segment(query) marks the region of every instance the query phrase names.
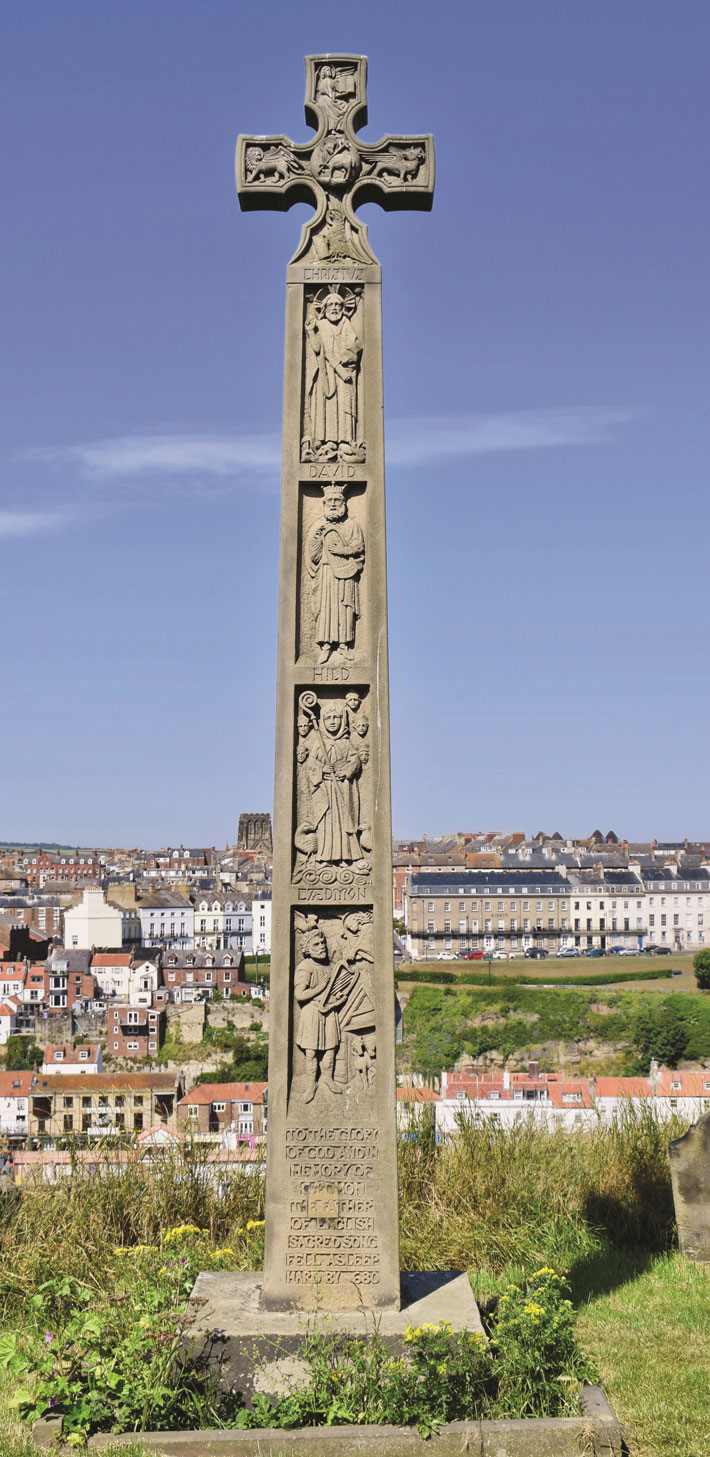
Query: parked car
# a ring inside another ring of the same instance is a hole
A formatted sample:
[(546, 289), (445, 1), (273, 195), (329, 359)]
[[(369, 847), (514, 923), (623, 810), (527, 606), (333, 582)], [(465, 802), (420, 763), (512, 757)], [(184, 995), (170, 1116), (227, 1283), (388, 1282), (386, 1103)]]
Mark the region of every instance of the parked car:
[(637, 946), (633, 947), (625, 947), (621, 949), (620, 954), (626, 956), (635, 956), (641, 954), (641, 948)]
[(651, 943), (642, 949), (645, 955), (652, 955), (656, 956), (660, 955), (667, 956), (671, 956), (671, 950), (669, 947)]
[(559, 957), (577, 957), (581, 954), (577, 947), (564, 947), (559, 952)]
[(453, 952), (443, 951), (437, 954), (437, 959), (444, 961), (450, 961), (457, 960)]
[(624, 948), (618, 945), (608, 948), (608, 955), (619, 955), (623, 953)]
[(543, 959), (547, 957), (548, 953), (545, 949), (538, 947), (529, 947), (524, 954), (525, 958), (530, 959)]
[(496, 948), (492, 953), (492, 959), (499, 960), (508, 960), (508, 952), (501, 948)]
[(599, 948), (593, 948), (586, 950), (583, 954), (591, 958), (601, 958), (605, 955), (604, 951)]
[(484, 952), (481, 950), (476, 950), (462, 953), (461, 959), (466, 960), (480, 960), (484, 958)]

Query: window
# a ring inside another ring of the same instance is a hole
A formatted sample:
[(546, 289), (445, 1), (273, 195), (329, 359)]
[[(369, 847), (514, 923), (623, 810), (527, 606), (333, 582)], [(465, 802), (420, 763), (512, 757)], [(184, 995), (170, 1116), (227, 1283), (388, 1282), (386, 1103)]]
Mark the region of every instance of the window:
[(119, 1048), (119, 1044), (116, 1040), (113, 1044), (113, 1050), (118, 1050)]
[(444, 933), (451, 933), (451, 921), (447, 919), (444, 922)]
[(73, 1096), (65, 1096), (63, 1100), (63, 1104), (64, 1108), (72, 1108), (74, 1103)]
[(133, 1101), (135, 1107), (143, 1107), (143, 1095), (135, 1095)]
[[(129, 1025), (137, 1025), (139, 1021), (139, 1014), (137, 1010), (129, 1010), (127, 1013), (126, 1020)], [(118, 1014), (116, 1014), (117, 1018), (118, 1020)]]
[(218, 1102), (214, 1102), (212, 1106), (216, 1112), (224, 1112), (226, 1109), (226, 1104), (223, 1100)]
[(434, 902), (429, 900), (427, 908), (429, 913), (433, 912), (435, 908), (434, 906)]
[(92, 1104), (91, 1096), (82, 1096), (81, 1100), (81, 1104), (82, 1108), (91, 1108)]
[(89, 1055), (88, 1049), (79, 1049), (79, 1061), (88, 1061)]
[(128, 1051), (139, 1051), (139, 1045), (138, 1041), (127, 1041), (126, 1046)]
[(197, 1118), (199, 1115), (199, 1107), (196, 1105), (190, 1105), (188, 1108), (188, 1116), (192, 1118)]
[(134, 1129), (137, 1131), (141, 1131), (143, 1128), (143, 1113), (134, 1113)]

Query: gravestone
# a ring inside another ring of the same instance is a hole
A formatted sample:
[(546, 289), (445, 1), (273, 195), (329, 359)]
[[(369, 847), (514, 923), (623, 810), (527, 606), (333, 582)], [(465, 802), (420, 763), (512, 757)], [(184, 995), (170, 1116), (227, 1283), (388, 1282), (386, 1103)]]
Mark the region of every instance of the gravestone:
[(456, 1327), (481, 1328), (468, 1277), (454, 1273), (400, 1275), (398, 1237), (392, 885), (382, 366), (381, 270), (354, 209), (367, 200), (389, 209), (432, 207), (434, 150), (429, 136), (388, 136), (376, 143), (361, 143), (356, 133), (366, 120), (366, 57), (326, 54), (306, 58), (306, 117), (317, 135), (304, 145), (282, 136), (240, 136), (237, 147), (237, 190), (242, 209), (285, 209), (302, 200), (316, 206), (287, 271), (272, 928), (265, 1267), (263, 1276), (202, 1273), (192, 1295), (199, 1305), (192, 1335), (228, 1379), (250, 1395), (257, 1358), (263, 1375), (266, 1348), (293, 1354), (304, 1339), (303, 1311), (328, 1311), (333, 1329), (362, 1329), (362, 1313), (375, 1312), (381, 1336), (398, 1346), (408, 1323), (447, 1319)]
[(681, 1254), (697, 1262), (710, 1262), (710, 1113), (707, 1113), (682, 1136), (669, 1144), (673, 1195)]

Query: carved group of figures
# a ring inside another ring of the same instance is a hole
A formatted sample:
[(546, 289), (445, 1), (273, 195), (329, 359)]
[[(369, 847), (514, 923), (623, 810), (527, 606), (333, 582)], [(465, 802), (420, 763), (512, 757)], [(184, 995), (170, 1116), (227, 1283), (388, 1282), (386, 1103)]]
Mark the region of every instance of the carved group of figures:
[(294, 837), (295, 851), (294, 883), (312, 885), (350, 885), (370, 874), (371, 833), (367, 815), (363, 813), (361, 778), (369, 759), (369, 721), (359, 692), (348, 692), (342, 700), (333, 696), (320, 700), (314, 691), (300, 693), (297, 723), (297, 781), (300, 815)]
[(338, 917), (320, 917), (299, 912), (295, 913), (296, 951), (293, 991), (297, 1009), (295, 1023), (295, 1044), (301, 1055), (300, 1067), (296, 1064), (294, 1068), (303, 1103), (310, 1103), (322, 1088), (337, 1096), (352, 1087), (369, 1088), (375, 1079), (376, 1037), (373, 981), (372, 910), (355, 910)]
[(341, 285), (312, 292), (306, 296), (303, 428), (301, 454), (302, 461), (361, 462), (365, 460), (365, 444), (361, 438), (361, 415), (359, 382), (363, 350), (363, 342), (359, 319), (362, 290)]

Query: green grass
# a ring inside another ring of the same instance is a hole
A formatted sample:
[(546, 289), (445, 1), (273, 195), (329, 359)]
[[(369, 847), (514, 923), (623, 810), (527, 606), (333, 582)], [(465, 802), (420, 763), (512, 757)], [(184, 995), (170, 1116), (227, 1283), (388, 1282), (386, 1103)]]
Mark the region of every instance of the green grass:
[(613, 1258), (608, 1255), (587, 1277), (586, 1297), (584, 1272), (577, 1278), (581, 1303), (576, 1333), (583, 1349), (594, 1359), (610, 1401), (624, 1425), (632, 1457), (707, 1457), (710, 1452), (710, 1269), (693, 1264), (675, 1253), (646, 1262), (636, 1254), (618, 1253)]

